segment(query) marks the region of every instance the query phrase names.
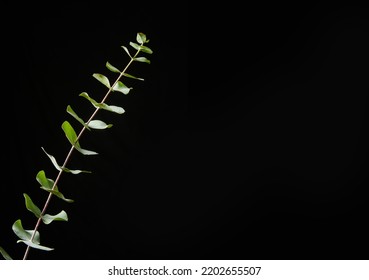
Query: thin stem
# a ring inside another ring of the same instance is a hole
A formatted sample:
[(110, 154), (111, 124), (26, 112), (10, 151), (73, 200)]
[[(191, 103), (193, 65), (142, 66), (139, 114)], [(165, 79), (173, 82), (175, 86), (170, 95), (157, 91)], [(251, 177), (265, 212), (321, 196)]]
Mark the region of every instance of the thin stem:
[[(30, 241), (33, 242), (36, 232), (41, 224), (42, 218), (45, 214), (49, 204), (53, 195), (52, 192), (50, 192), (45, 203), (40, 215), (35, 225)], [(139, 54), (140, 50), (138, 50), (135, 54), (130, 60), (126, 66), (104, 96), (100, 103), (104, 103), (112, 91), (112, 90), (116, 84), (122, 77), (133, 61), (135, 57)], [(66, 166), (70, 159), (72, 154), (75, 149), (75, 145), (72, 145), (57, 176), (54, 182), (53, 186), (51, 190), (53, 191), (56, 187)], [(90, 117), (86, 123), (88, 125), (93, 119), (100, 109), (100, 107), (97, 107)], [(83, 126), (76, 139), (75, 143), (77, 143), (82, 136), (87, 127)], [(29, 252), (31, 247), (27, 245), (23, 258), (24, 261), (28, 258)], [(142, 46), (144, 43), (139, 44)]]

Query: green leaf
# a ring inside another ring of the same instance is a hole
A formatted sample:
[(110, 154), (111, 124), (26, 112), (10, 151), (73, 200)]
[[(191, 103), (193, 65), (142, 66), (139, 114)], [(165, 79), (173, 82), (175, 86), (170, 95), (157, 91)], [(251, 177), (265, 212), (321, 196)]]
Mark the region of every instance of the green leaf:
[(123, 76), (130, 78), (139, 80), (144, 81), (144, 79), (143, 78), (139, 78), (129, 74), (125, 73), (123, 73)]
[(27, 244), (26, 245), (36, 249), (48, 251), (54, 250), (54, 248), (51, 248), (36, 244), (30, 241), (22, 240), (18, 240), (17, 243), (21, 243), (20, 242)]
[(38, 218), (42, 217), (41, 216), (41, 211), (33, 202), (29, 196), (25, 193), (24, 193), (26, 208), (31, 212)]
[(138, 32), (140, 33), (137, 33), (136, 37), (136, 41), (140, 44), (144, 44), (146, 41), (146, 35), (142, 33)]
[(140, 51), (140, 47), (142, 47), (136, 43), (132, 42), (129, 43), (130, 45), (131, 46), (135, 49), (139, 51)]
[(150, 54), (154, 53), (153, 52), (149, 47), (145, 46), (140, 46), (140, 51)]
[(120, 114), (122, 114), (125, 112), (123, 108), (116, 106), (112, 105), (108, 105), (104, 103), (99, 103), (95, 101), (95, 100), (90, 97), (89, 96), (86, 92), (82, 92), (80, 95), (88, 100), (92, 103), (94, 107), (102, 109), (113, 112)]
[(136, 44), (137, 43), (130, 42), (129, 44), (135, 49), (139, 51), (146, 52), (144, 53), (152, 54), (153, 52), (149, 47)]
[(4, 259), (7, 260), (13, 260), (7, 252), (0, 246), (0, 252)]
[(72, 170), (65, 167), (64, 168), (58, 164), (55, 158), (56, 157), (54, 157), (46, 152), (44, 148), (42, 146), (42, 149), (44, 152), (49, 158), (53, 164), (55, 168), (59, 171), (63, 171), (62, 170), (68, 173), (76, 174), (85, 173), (91, 173), (90, 171), (80, 170)]
[(80, 147), (74, 146), (76, 150), (80, 152), (81, 154), (86, 155), (97, 155), (98, 153), (93, 151), (84, 149)]
[(112, 72), (117, 73), (121, 73), (121, 71), (112, 65), (108, 62), (106, 62), (106, 67)]
[(141, 62), (142, 62), (150, 64), (151, 63), (150, 60), (149, 60), (145, 57), (137, 57), (133, 59), (136, 61)]
[(53, 194), (59, 198), (69, 203), (75, 202), (71, 199), (69, 199), (65, 198), (63, 194), (59, 192), (57, 185), (56, 187), (55, 185), (54, 190), (52, 189), (54, 184), (54, 181), (50, 179), (47, 178), (44, 171), (42, 170), (38, 172), (38, 173), (36, 176), (36, 180), (40, 183), (41, 187), (40, 188), (44, 190)]
[(40, 185), (46, 188), (51, 190), (54, 184), (54, 181), (50, 179), (47, 178), (45, 173), (44, 170), (42, 170), (38, 172), (36, 176), (36, 180), (40, 183)]
[(75, 131), (71, 125), (68, 121), (64, 121), (62, 124), (62, 128), (65, 133), (66, 136), (70, 143), (74, 146), (79, 146), (79, 144), (77, 140), (77, 135)]
[(109, 125), (102, 121), (98, 120), (91, 120), (88, 124), (90, 128), (95, 129), (104, 129), (112, 127), (112, 124), (109, 124)]
[(54, 190), (44, 187), (45, 186), (41, 186), (40, 188), (46, 191), (51, 193), (61, 199), (69, 203), (73, 203), (74, 201), (75, 200), (65, 198), (64, 195), (57, 190), (57, 186)]
[[(34, 230), (24, 230), (20, 219), (19, 219), (13, 224), (12, 229), (13, 231), (20, 239), (30, 241), (32, 237)], [(33, 240), (34, 245), (35, 244), (40, 244), (40, 235), (38, 231), (37, 230)]]
[(132, 58), (131, 54), (129, 52), (128, 48), (124, 46), (120, 46), (123, 48), (130, 58)]
[(45, 224), (49, 224), (54, 221), (68, 221), (68, 217), (66, 212), (63, 209), (59, 214), (55, 215), (44, 214), (46, 215), (42, 216), (42, 219)]
[(44, 152), (49, 158), (54, 166), (58, 171), (62, 171), (62, 168), (61, 167), (57, 162), (54, 156), (51, 155), (47, 153), (45, 149), (42, 147), (41, 147)]
[(96, 153), (96, 152), (84, 149), (81, 148), (79, 143), (77, 140), (77, 135), (75, 131), (68, 121), (64, 121), (62, 125), (62, 128), (65, 133), (66, 136), (69, 141), (74, 147), (75, 149), (84, 155), (95, 155), (99, 153)]
[(71, 107), (69, 104), (67, 107), (67, 112), (71, 115), (79, 122), (85, 127), (89, 130), (90, 130), (90, 129), (83, 120), (83, 119), (80, 118)]
[(120, 81), (119, 81), (114, 85), (113, 90), (114, 91), (118, 91), (123, 93), (124, 94), (128, 94), (132, 88), (129, 88)]
[(110, 88), (110, 83), (107, 77), (103, 75), (98, 73), (94, 73), (92, 76), (95, 78), (107, 87)]

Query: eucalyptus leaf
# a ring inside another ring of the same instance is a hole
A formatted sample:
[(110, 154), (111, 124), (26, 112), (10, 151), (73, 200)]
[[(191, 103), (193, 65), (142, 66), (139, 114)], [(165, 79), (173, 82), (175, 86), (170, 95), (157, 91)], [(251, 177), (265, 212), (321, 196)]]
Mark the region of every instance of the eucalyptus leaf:
[(38, 218), (42, 217), (41, 216), (41, 211), (33, 202), (29, 196), (25, 193), (23, 194), (25, 199), (26, 208), (31, 212)]
[(106, 62), (106, 67), (112, 72), (117, 73), (121, 73), (121, 71), (117, 68), (112, 65), (108, 62)]
[(62, 169), (61, 167), (57, 162), (54, 156), (51, 155), (47, 153), (45, 149), (42, 147), (41, 147), (44, 152), (49, 158), (54, 166), (58, 171), (61, 171)]
[(123, 73), (123, 76), (130, 78), (139, 80), (144, 81), (144, 80), (145, 79), (141, 78), (125, 73)]
[(150, 54), (154, 53), (153, 52), (149, 47), (145, 46), (140, 46), (140, 51)]
[(71, 107), (69, 104), (67, 107), (67, 112), (71, 115), (80, 123), (89, 130), (90, 130), (90, 129), (83, 120), (83, 119), (80, 118)]
[(68, 221), (68, 217), (66, 212), (63, 209), (61, 212), (56, 215), (52, 215), (46, 214), (42, 216), (42, 220), (45, 224), (49, 224), (54, 221)]
[(150, 60), (149, 60), (145, 57), (137, 57), (133, 59), (136, 61), (141, 62), (142, 62), (150, 64), (151, 63)]
[(20, 242), (27, 244), (26, 245), (36, 249), (47, 251), (55, 250), (53, 249), (55, 248), (51, 248), (36, 244), (30, 241), (22, 240), (18, 240), (17, 243), (21, 243)]
[(79, 147), (75, 146), (73, 147), (82, 154), (85, 155), (97, 155), (98, 153), (94, 151), (84, 149), (78, 146)]
[(71, 199), (69, 199), (65, 198), (63, 194), (58, 191), (58, 187), (56, 186), (52, 189), (54, 185), (54, 181), (50, 179), (47, 178), (45, 172), (42, 170), (38, 172), (38, 173), (36, 176), (36, 180), (40, 183), (41, 187), (40, 188), (48, 192), (50, 192), (59, 198), (69, 203), (75, 202)]
[(132, 88), (129, 88), (120, 81), (116, 81), (118, 82), (114, 85), (113, 89), (114, 91), (118, 91), (124, 94), (128, 94)]
[(68, 121), (64, 121), (62, 125), (62, 128), (65, 133), (66, 136), (69, 141), (74, 147), (75, 149), (84, 155), (96, 155), (99, 153), (96, 153), (96, 152), (84, 149), (81, 148), (79, 143), (77, 140), (77, 135), (75, 131)]
[(122, 108), (117, 106), (112, 105), (108, 105), (104, 103), (100, 103), (96, 102), (93, 98), (89, 97), (89, 95), (85, 92), (83, 92), (79, 95), (87, 99), (92, 103), (94, 107), (102, 109), (113, 112), (120, 114), (122, 114), (126, 111)]
[(140, 51), (140, 45), (136, 44), (138, 43), (130, 42), (130, 44), (129, 42), (130, 46), (139, 51)]
[(78, 138), (76, 133), (74, 129), (68, 121), (64, 121), (62, 124), (62, 128), (65, 133), (66, 136), (69, 141), (73, 146), (78, 146), (79, 148), (79, 142), (78, 144), (77, 138)]
[(127, 47), (124, 46), (120, 46), (123, 48), (130, 58), (132, 58), (132, 57)]
[(140, 44), (144, 44), (146, 41), (146, 35), (144, 33), (138, 32), (140, 33), (137, 33), (136, 37), (136, 41)]
[(112, 127), (112, 124), (109, 124), (109, 125), (104, 122), (100, 120), (91, 120), (88, 124), (90, 128), (95, 129), (104, 129)]
[(56, 157), (54, 157), (46, 152), (44, 148), (42, 148), (45, 153), (50, 159), (52, 162), (54, 166), (58, 171), (62, 171), (63, 170), (65, 172), (74, 174), (87, 173), (91, 173), (90, 171), (80, 170), (72, 170), (65, 167), (60, 166), (57, 162), (55, 158)]
[(7, 252), (0, 246), (0, 253), (3, 257), (5, 260), (13, 260)]
[(73, 203), (74, 201), (75, 200), (65, 198), (65, 197), (62, 193), (57, 190), (57, 186), (54, 190), (46, 188), (46, 187), (41, 186), (40, 188), (46, 191), (51, 193), (61, 199), (69, 203)]
[(45, 173), (44, 170), (42, 170), (38, 172), (36, 176), (36, 180), (40, 183), (40, 185), (46, 188), (51, 190), (53, 188), (54, 182), (53, 180), (47, 178)]
[(107, 87), (110, 88), (110, 84), (109, 79), (105, 76), (101, 74), (97, 73), (93, 73), (95, 74), (91, 75)]
[[(13, 231), (20, 239), (30, 241), (32, 237), (34, 230), (24, 230), (22, 223), (20, 219), (19, 219), (13, 224), (12, 229)], [(38, 244), (40, 244), (40, 235), (38, 231), (37, 230), (33, 240), (33, 243)]]

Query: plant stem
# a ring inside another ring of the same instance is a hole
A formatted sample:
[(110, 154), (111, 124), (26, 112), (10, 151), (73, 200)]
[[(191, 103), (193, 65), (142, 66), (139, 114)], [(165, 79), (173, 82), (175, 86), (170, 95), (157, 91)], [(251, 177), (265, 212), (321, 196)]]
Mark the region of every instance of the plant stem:
[[(45, 203), (40, 216), (37, 221), (32, 234), (30, 241), (33, 242), (36, 232), (41, 224), (42, 218), (45, 214), (49, 204), (53, 195), (52, 192), (50, 192)], [(135, 54), (130, 60), (126, 66), (115, 81), (111, 86), (103, 98), (100, 103), (104, 103), (112, 91), (112, 90), (116, 84), (122, 77), (133, 61), (135, 57), (139, 54), (140, 50), (138, 50)], [(75, 149), (75, 145), (72, 145), (57, 176), (54, 182), (53, 186), (51, 190), (53, 191), (56, 187), (66, 166), (70, 159), (72, 154)], [(100, 109), (100, 107), (97, 107), (90, 117), (86, 123), (88, 125), (93, 119)], [(87, 127), (83, 126), (76, 139), (75, 143), (77, 143), (82, 136)], [(27, 245), (23, 258), (24, 261), (28, 258), (29, 252), (31, 247)], [(144, 43), (139, 44), (142, 46)]]

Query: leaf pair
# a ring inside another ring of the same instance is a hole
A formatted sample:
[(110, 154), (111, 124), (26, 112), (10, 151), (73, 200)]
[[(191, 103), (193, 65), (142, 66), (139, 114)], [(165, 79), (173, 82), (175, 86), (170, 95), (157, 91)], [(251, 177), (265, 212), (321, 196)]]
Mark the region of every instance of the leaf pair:
[(21, 242), (33, 248), (48, 251), (50, 251), (54, 249), (40, 245), (40, 234), (38, 231), (34, 232), (33, 230), (24, 230), (20, 219), (19, 219), (13, 224), (12, 228), (13, 232), (21, 239), (16, 242), (19, 243)]

